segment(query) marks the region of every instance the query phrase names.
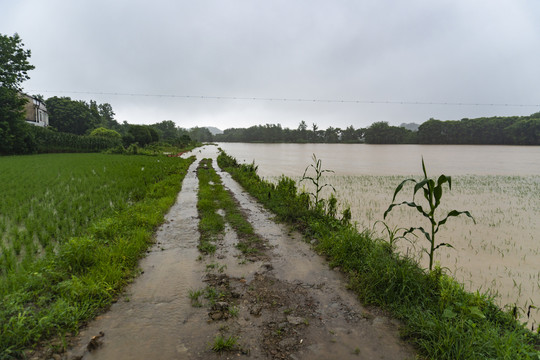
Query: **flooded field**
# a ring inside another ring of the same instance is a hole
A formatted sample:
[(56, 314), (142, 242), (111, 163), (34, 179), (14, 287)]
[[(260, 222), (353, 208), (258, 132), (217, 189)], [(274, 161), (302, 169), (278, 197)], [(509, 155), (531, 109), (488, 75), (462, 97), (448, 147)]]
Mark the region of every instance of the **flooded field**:
[[(453, 209), (470, 211), (475, 218), (476, 225), (467, 217), (451, 218), (439, 233), (439, 240), (452, 244), (454, 248), (439, 248), (435, 259), (470, 290), (491, 291), (498, 296), (501, 306), (518, 306), (524, 321), (537, 328), (540, 318), (539, 310), (532, 308), (528, 320), (526, 315), (530, 305), (540, 306), (540, 187), (540, 147), (474, 146), (392, 146), (305, 144), (219, 144), (222, 148), (240, 161), (250, 162), (254, 160), (259, 167), (259, 174), (272, 181), (283, 174), (299, 180), (313, 153), (322, 159), (323, 168), (335, 170), (324, 180), (334, 186), (342, 206), (350, 206), (359, 229), (369, 229), (384, 239), (383, 226), (375, 223), (383, 218), (383, 213), (391, 202), (395, 187), (404, 179), (413, 176), (419, 179), (421, 172), (421, 156), (426, 160), (428, 176), (435, 177), (443, 173), (453, 177), (452, 191), (443, 193), (440, 215)], [(427, 226), (412, 207), (394, 208), (387, 218), (387, 224), (391, 227)], [(416, 256), (425, 267), (429, 258), (420, 250), (428, 244), (424, 238), (408, 236), (410, 241), (401, 240), (397, 243), (402, 253)], [(398, 201), (411, 201), (413, 187), (406, 187), (400, 194)]]

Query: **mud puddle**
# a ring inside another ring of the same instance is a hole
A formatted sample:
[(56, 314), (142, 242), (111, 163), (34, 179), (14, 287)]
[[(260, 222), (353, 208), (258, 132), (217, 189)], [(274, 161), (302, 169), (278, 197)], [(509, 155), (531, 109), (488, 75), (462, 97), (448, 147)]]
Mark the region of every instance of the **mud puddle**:
[[(123, 297), (106, 313), (99, 317), (79, 334), (76, 345), (63, 358), (76, 359), (379, 359), (410, 359), (415, 357), (414, 350), (399, 339), (397, 323), (362, 307), (354, 295), (346, 289), (346, 282), (341, 273), (332, 270), (297, 234), (291, 234), (287, 228), (272, 221), (271, 215), (242, 190), (227, 174), (220, 171), (216, 166), (217, 148), (206, 147), (195, 152), (199, 159), (192, 164), (176, 203), (166, 217), (167, 221), (156, 233), (156, 244), (140, 265), (143, 272), (126, 291)], [(247, 259), (234, 247), (239, 240), (230, 228), (218, 243), (215, 255), (201, 257), (197, 249), (198, 240), (196, 207), (198, 183), (195, 172), (198, 162), (204, 157), (213, 158), (214, 166), (222, 178), (224, 184), (233, 194), (255, 229), (266, 243), (266, 250), (259, 260)], [(212, 350), (220, 340), (229, 341), (227, 346), (219, 352)]]

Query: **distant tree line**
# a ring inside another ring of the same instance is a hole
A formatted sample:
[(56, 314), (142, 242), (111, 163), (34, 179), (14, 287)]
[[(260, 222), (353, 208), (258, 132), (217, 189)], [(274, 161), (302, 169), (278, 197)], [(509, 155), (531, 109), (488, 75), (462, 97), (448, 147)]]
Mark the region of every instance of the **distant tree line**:
[(143, 146), (159, 142), (177, 146), (184, 146), (193, 141), (199, 142), (212, 141), (212, 135), (208, 129), (196, 127), (189, 129), (178, 127), (172, 120), (165, 120), (161, 122), (149, 125), (130, 124), (125, 121), (121, 124), (113, 118), (115, 114), (110, 103), (98, 104), (94, 101), (87, 102), (79, 100), (73, 100), (68, 97), (51, 97), (45, 101), (49, 115), (49, 121), (50, 127), (60, 132), (81, 135), (116, 137), (121, 138), (123, 145), (128, 146), (132, 144)]
[(280, 124), (270, 124), (253, 126), (248, 128), (233, 128), (227, 129), (221, 134), (214, 135), (213, 141), (229, 142), (300, 143), (357, 143), (380, 144), (480, 144), (503, 145), (540, 145), (540, 112), (528, 116), (496, 117), (445, 121), (430, 119), (420, 125), (412, 124), (403, 124), (399, 126), (392, 126), (385, 122), (376, 122), (367, 128), (356, 129), (352, 126), (342, 129), (335, 127), (330, 127), (325, 130), (319, 130), (317, 124), (312, 124), (310, 129), (303, 120), (296, 129), (283, 128)]
[(504, 145), (540, 145), (540, 111), (529, 116), (496, 117), (469, 119), (465, 119), (454, 121), (442, 121), (434, 119), (429, 120), (420, 125), (417, 135), (417, 141), (421, 144), (481, 144)]
[[(0, 143), (0, 154), (4, 155), (17, 154), (25, 154), (49, 152), (86, 152), (101, 151), (108, 148), (120, 146), (129, 147), (132, 143), (142, 147), (156, 143), (184, 147), (193, 142), (205, 142), (212, 141), (212, 135), (207, 128), (196, 127), (189, 129), (178, 127), (171, 119), (149, 125), (130, 124), (125, 121), (120, 123), (114, 119), (115, 114), (111, 105), (107, 103), (99, 104), (92, 100), (88, 102), (80, 100), (73, 100), (69, 97), (52, 97), (45, 100), (42, 95), (33, 95), (45, 103), (49, 114), (49, 127), (45, 129), (27, 124), (24, 120), (24, 98), (13, 96), (10, 104), (15, 109), (9, 136), (0, 125), (0, 137), (5, 137), (2, 147)], [(8, 106), (8, 102), (4, 101), (3, 105)]]
[(227, 129), (221, 134), (215, 134), (212, 140), (226, 142), (253, 142), (276, 143), (286, 142), (297, 143), (358, 143), (363, 141), (364, 133), (365, 129), (355, 129), (352, 125), (343, 130), (339, 128), (329, 127), (325, 130), (320, 130), (315, 123), (309, 129), (305, 121), (301, 121), (297, 129), (284, 128), (279, 124), (270, 124), (253, 126), (248, 128), (233, 128)]

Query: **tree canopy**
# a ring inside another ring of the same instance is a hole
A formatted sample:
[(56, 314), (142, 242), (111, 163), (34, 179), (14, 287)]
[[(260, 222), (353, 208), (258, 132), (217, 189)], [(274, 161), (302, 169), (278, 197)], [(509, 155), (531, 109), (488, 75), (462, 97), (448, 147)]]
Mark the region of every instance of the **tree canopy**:
[(418, 144), (476, 144), (483, 145), (487, 144), (492, 145), (540, 145), (540, 120), (535, 113), (530, 116), (520, 116), (480, 118), (472, 119), (465, 118), (460, 120), (450, 121), (443, 121), (434, 119), (430, 119), (419, 126), (418, 133)]
[(24, 45), (21, 39), (17, 33), (12, 36), (8, 36), (0, 34), (0, 87), (20, 91), (22, 82), (29, 79), (27, 72), (35, 68), (30, 64), (28, 60), (31, 55), (31, 51), (23, 48)]
[(45, 102), (49, 115), (49, 124), (61, 132), (83, 135), (89, 133), (95, 128), (102, 127), (121, 132), (123, 127), (114, 119), (114, 113), (111, 105), (107, 103), (103, 104), (99, 104), (92, 100), (88, 103), (81, 100), (73, 100), (69, 97), (55, 97), (47, 98)]
[(89, 135), (91, 136), (98, 137), (102, 137), (118, 139), (120, 140), (122, 138), (121, 134), (114, 130), (108, 129), (103, 127), (99, 127), (91, 131)]
[(32, 137), (27, 130), (29, 125), (24, 122), (24, 106), (27, 100), (20, 93), (22, 82), (29, 79), (27, 72), (35, 68), (29, 63), (28, 59), (31, 54), (30, 50), (24, 50), (24, 45), (17, 33), (12, 36), (0, 34), (0, 154), (19, 154), (32, 152), (35, 146)]

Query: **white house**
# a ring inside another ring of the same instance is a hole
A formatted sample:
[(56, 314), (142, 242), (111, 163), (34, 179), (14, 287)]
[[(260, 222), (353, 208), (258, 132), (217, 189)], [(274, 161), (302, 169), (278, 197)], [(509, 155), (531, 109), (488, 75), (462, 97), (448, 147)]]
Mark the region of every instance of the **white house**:
[(38, 126), (45, 127), (49, 126), (49, 119), (47, 110), (45, 104), (41, 101), (28, 95), (24, 94), (23, 95), (27, 100), (25, 107), (25, 120), (29, 123)]

